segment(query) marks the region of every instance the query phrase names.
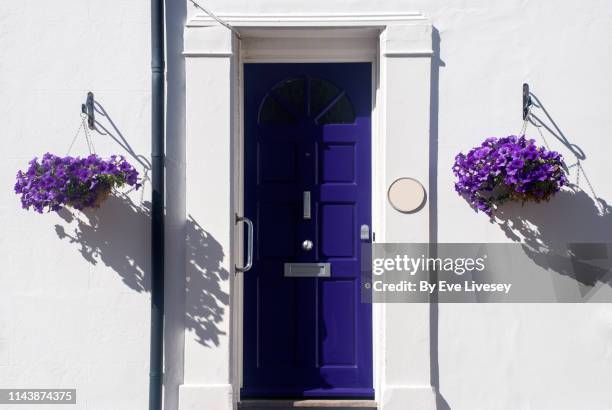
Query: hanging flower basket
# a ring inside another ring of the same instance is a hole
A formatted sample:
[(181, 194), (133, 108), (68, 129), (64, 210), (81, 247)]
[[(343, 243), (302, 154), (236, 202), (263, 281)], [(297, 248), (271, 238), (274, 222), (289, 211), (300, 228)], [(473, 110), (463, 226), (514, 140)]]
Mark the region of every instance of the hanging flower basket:
[(568, 182), (565, 171), (566, 167), (560, 154), (535, 145), (535, 140), (523, 137), (510, 136), (502, 138), (488, 138), (481, 145), (470, 150), (466, 155), (459, 153), (455, 158), (453, 172), (456, 177), (455, 190), (461, 195), (465, 197), (476, 210), (482, 211), (491, 216), (497, 207), (507, 201), (536, 202), (547, 201)]
[(36, 157), (30, 161), (27, 171), (18, 171), (15, 192), (21, 196), (21, 202), (24, 209), (32, 208), (39, 213), (45, 211), (56, 211), (66, 206), (81, 210), (85, 208), (97, 208), (110, 194), (113, 188), (128, 185), (137, 189), (141, 186), (138, 182), (138, 171), (121, 156), (112, 155), (107, 161), (94, 154), (84, 158), (67, 156), (61, 157), (46, 152), (40, 163)]

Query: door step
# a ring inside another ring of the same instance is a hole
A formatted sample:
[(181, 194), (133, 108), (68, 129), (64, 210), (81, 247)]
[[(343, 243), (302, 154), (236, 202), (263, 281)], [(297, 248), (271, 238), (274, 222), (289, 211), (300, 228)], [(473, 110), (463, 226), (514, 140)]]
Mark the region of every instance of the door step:
[(245, 400), (238, 403), (238, 409), (261, 410), (289, 410), (299, 408), (311, 410), (323, 410), (327, 409), (346, 410), (360, 409), (365, 410), (377, 410), (377, 403), (373, 400), (320, 400), (316, 399), (314, 400)]

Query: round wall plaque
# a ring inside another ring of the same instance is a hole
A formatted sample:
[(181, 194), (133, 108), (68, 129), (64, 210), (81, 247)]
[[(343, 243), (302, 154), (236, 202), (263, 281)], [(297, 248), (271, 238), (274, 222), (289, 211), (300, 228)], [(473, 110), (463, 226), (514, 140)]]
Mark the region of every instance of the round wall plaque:
[(424, 205), (426, 201), (426, 193), (422, 184), (413, 178), (403, 177), (395, 180), (390, 186), (388, 190), (388, 200), (392, 207), (396, 210), (403, 213), (413, 213), (419, 211)]

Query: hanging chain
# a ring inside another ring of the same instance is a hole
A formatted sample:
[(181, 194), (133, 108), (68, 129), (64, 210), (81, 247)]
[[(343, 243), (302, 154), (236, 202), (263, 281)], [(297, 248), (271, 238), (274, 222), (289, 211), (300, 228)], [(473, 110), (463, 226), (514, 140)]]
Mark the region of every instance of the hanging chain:
[(550, 150), (550, 147), (544, 135), (541, 130), (542, 125), (539, 125), (534, 122), (533, 121), (531, 115), (532, 106), (530, 105), (529, 105), (521, 130), (519, 134), (519, 136), (525, 136), (527, 129), (528, 126), (530, 122), (532, 123), (538, 132), (545, 145), (548, 150)]
[(527, 128), (531, 112), (531, 104), (528, 108), (528, 110), (522, 125), (521, 129), (518, 134), (520, 136), (524, 136)]
[(81, 122), (72, 140), (66, 153), (66, 156), (69, 156), (72, 149), (76, 141), (76, 140), (83, 129), (84, 133), (89, 153), (90, 154), (96, 154), (94, 145), (93, 144), (93, 140), (90, 135), (88, 130), (88, 126), (86, 123), (87, 114), (81, 114)]
[(598, 200), (600, 198), (596, 194), (594, 189), (581, 164), (580, 159), (577, 159), (577, 174), (576, 185), (579, 185), (579, 178), (581, 174), (584, 178), (594, 199), (596, 204), (599, 211), (602, 215), (608, 212), (603, 204)]
[[(596, 199), (598, 198), (593, 187), (584, 170), (581, 163), (580, 158), (576, 154), (572, 152), (576, 159), (576, 163), (572, 166), (576, 166), (576, 184), (579, 188), (581, 175), (583, 176), (588, 186), (592, 196), (596, 201), (596, 206), (602, 215), (605, 211), (604, 207)], [(538, 119), (534, 120), (541, 124), (539, 125), (532, 121), (532, 123), (538, 132), (547, 149), (550, 151), (551, 149), (541, 129), (543, 125)], [(528, 111), (522, 126), (521, 131), (519, 135), (525, 135), (531, 115), (531, 106), (529, 106)]]
[(538, 125), (534, 124), (534, 126), (537, 130), (547, 149), (550, 151), (551, 149), (542, 131), (541, 130), (542, 125)]
[[(144, 174), (140, 182), (140, 190), (141, 188), (140, 195), (139, 204), (142, 206), (144, 202), (144, 192), (147, 181), (150, 181), (149, 174), (149, 170), (148, 168), (144, 168)], [(122, 195), (127, 198), (130, 193), (137, 189), (136, 186), (134, 186), (128, 190), (124, 192), (122, 192), (118, 190), (113, 187), (113, 192), (117, 195)]]
[(85, 136), (86, 140), (88, 146), (89, 154), (96, 154), (95, 148), (93, 144), (93, 140), (88, 130), (88, 126), (85, 122), (85, 117), (87, 116), (81, 116)]
[[(87, 114), (81, 113), (81, 119), (80, 124), (72, 140), (66, 153), (66, 156), (69, 156), (76, 141), (82, 130), (83, 130), (89, 154), (93, 154), (96, 155), (96, 152), (92, 137), (88, 129), (87, 118)], [(141, 180), (140, 205), (144, 204), (144, 189), (146, 182), (150, 181), (149, 174), (149, 169), (145, 167), (144, 172), (143, 178)], [(137, 188), (134, 186), (129, 191), (123, 192), (117, 190), (113, 187), (112, 191), (116, 194), (124, 195), (126, 196)]]
[(81, 122), (75, 134), (67, 151), (66, 156), (70, 156), (69, 155), (73, 147), (76, 140), (80, 133), (82, 128), (85, 126), (84, 120), (83, 120), (86, 116), (85, 114), (81, 114)]

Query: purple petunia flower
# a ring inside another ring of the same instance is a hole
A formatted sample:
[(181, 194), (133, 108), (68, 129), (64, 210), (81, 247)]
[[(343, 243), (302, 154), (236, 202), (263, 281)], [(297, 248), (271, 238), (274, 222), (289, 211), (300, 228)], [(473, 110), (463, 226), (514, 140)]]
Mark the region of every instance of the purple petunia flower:
[(141, 186), (138, 182), (138, 172), (122, 157), (113, 156), (107, 161), (95, 155), (91, 155), (85, 158), (75, 157), (59, 157), (47, 152), (39, 162), (37, 158), (32, 159), (26, 172), (18, 171), (14, 188), (15, 192), (20, 196), (21, 204), (24, 209), (32, 208), (39, 213), (45, 211), (56, 211), (65, 206), (69, 206), (78, 209), (95, 206), (102, 192), (109, 192), (111, 188), (126, 185), (133, 186), (136, 190)]
[(507, 172), (509, 175), (513, 175), (522, 170), (526, 162), (522, 159), (517, 157), (511, 161), (507, 166)]
[(475, 209), (492, 215), (496, 206), (508, 200), (537, 201), (547, 200), (568, 182), (562, 157), (559, 153), (547, 150), (543, 147), (538, 147), (533, 139), (527, 139), (523, 136), (516, 136), (512, 135), (501, 138), (488, 138), (479, 146), (472, 149), (466, 154), (460, 153), (456, 156), (452, 170), (457, 179), (455, 186), (456, 192), (465, 197)]

